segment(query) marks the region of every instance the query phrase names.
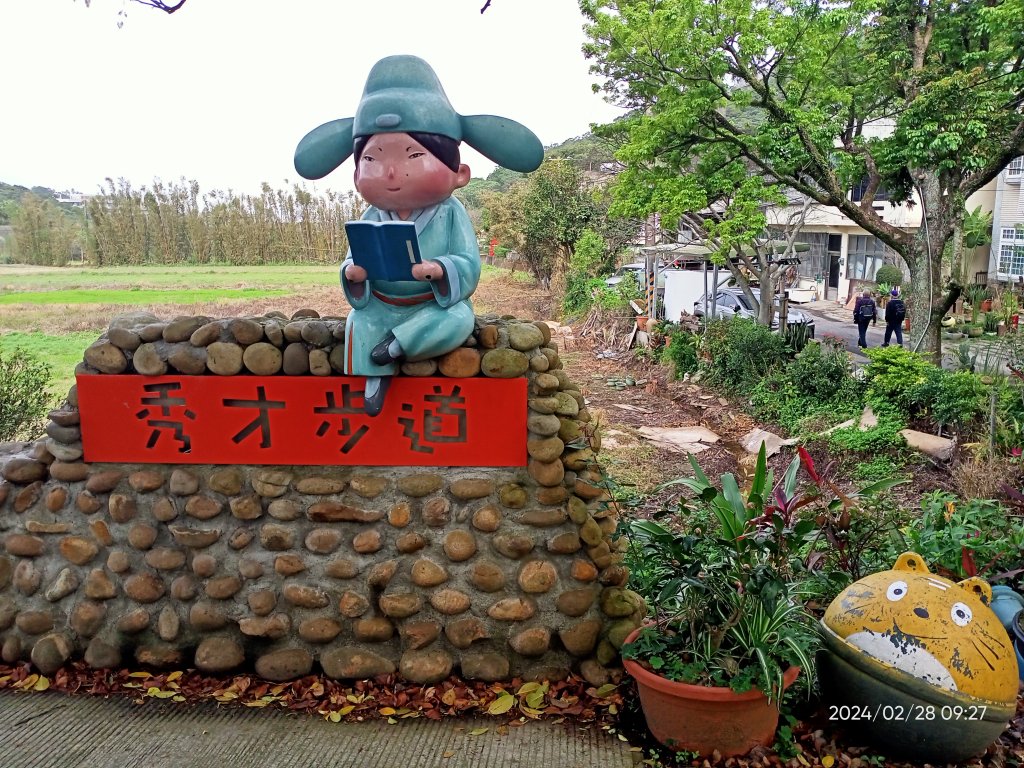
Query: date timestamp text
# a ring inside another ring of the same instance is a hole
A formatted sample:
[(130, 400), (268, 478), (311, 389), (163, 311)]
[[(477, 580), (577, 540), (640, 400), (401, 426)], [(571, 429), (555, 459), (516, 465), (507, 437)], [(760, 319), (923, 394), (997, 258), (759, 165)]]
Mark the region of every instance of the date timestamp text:
[(916, 721), (979, 721), (984, 719), (987, 707), (983, 705), (947, 705), (943, 706), (925, 705), (832, 705), (828, 706), (829, 720), (848, 722), (866, 721), (870, 722), (887, 721), (911, 722)]

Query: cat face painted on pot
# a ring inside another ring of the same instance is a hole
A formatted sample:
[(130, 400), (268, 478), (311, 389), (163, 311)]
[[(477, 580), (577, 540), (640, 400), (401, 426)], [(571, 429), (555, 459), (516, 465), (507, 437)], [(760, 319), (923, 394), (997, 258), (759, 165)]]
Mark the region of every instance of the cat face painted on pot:
[(1014, 697), (1017, 683), (1015, 656), (1005, 629), (990, 608), (991, 589), (985, 581), (974, 577), (955, 583), (930, 573), (920, 555), (909, 552), (900, 556), (892, 570), (875, 573), (851, 585), (836, 598), (826, 612), (824, 623), (848, 643), (874, 659), (908, 673), (936, 687), (998, 701)]

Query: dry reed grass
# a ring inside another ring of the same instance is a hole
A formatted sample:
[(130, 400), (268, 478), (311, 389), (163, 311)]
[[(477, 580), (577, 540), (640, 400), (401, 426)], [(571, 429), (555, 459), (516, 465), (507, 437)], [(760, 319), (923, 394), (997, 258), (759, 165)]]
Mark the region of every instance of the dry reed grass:
[(979, 451), (973, 454), (958, 461), (952, 468), (950, 477), (954, 492), (962, 498), (996, 499), (1003, 496), (1002, 486), (1007, 485), (1018, 488), (1021, 475), (1020, 461), (1009, 457), (993, 457)]

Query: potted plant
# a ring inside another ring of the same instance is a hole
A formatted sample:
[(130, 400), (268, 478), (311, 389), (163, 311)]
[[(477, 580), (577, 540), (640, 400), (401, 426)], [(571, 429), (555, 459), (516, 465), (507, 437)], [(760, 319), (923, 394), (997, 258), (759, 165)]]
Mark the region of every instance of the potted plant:
[(795, 458), (782, 482), (775, 488), (762, 444), (749, 491), (743, 494), (733, 474), (722, 475), (720, 489), (710, 482), (692, 456), (693, 477), (675, 480), (695, 493), (694, 501), (680, 501), (678, 524), (672, 527), (650, 520), (636, 520), (625, 525), (636, 565), (633, 586), (652, 606), (655, 620), (630, 634), (621, 650), (626, 670), (636, 680), (647, 724), (655, 738), (670, 748), (708, 755), (715, 751), (725, 757), (745, 754), (757, 745), (771, 744), (778, 723), (780, 697), (801, 672), (813, 679), (813, 656), (819, 642), (812, 618), (801, 600), (802, 576), (793, 570), (794, 550), (816, 526), (814, 519), (798, 520), (795, 512), (810, 501), (794, 495), (800, 460)]
[(1019, 302), (1016, 295), (1013, 290), (1008, 288), (1001, 294), (1001, 306), (1002, 320), (1007, 328), (1016, 327), (1019, 321)]
[(998, 333), (999, 318), (998, 314), (990, 311), (985, 313), (983, 323), (984, 331), (986, 335), (994, 336)]
[(979, 338), (984, 332), (984, 327), (979, 323), (965, 324), (965, 329), (969, 338)]
[(971, 320), (972, 324), (977, 325), (979, 320), (982, 309), (982, 304), (989, 295), (987, 287), (979, 284), (971, 284), (964, 288), (963, 293), (966, 300), (970, 302), (972, 311)]
[(892, 288), (891, 284), (884, 282), (878, 282), (876, 289), (876, 293), (880, 307), (884, 308), (888, 302)]

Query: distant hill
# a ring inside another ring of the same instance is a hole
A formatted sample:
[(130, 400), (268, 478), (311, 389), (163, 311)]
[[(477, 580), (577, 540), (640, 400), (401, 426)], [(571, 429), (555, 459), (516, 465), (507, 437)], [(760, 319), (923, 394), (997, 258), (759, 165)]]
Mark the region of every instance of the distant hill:
[[(614, 163), (613, 149), (604, 141), (587, 132), (582, 136), (569, 139), (561, 143), (545, 148), (545, 158), (565, 158), (586, 173), (598, 173), (606, 170), (609, 165)], [(487, 192), (501, 193), (506, 192), (518, 181), (524, 178), (524, 174), (498, 167), (485, 178), (472, 178), (467, 186), (457, 191), (456, 194), (471, 212), (482, 208), (482, 197)]]
[[(0, 225), (7, 225), (11, 223), (11, 219), (22, 198), (26, 194), (31, 194), (56, 205), (67, 213), (77, 216), (82, 215), (75, 210), (81, 211), (79, 207), (69, 203), (57, 202), (58, 193), (53, 189), (41, 186), (34, 186), (30, 188), (20, 185), (13, 185), (0, 181)], [(66, 199), (72, 195), (73, 191), (64, 191), (59, 194)]]

